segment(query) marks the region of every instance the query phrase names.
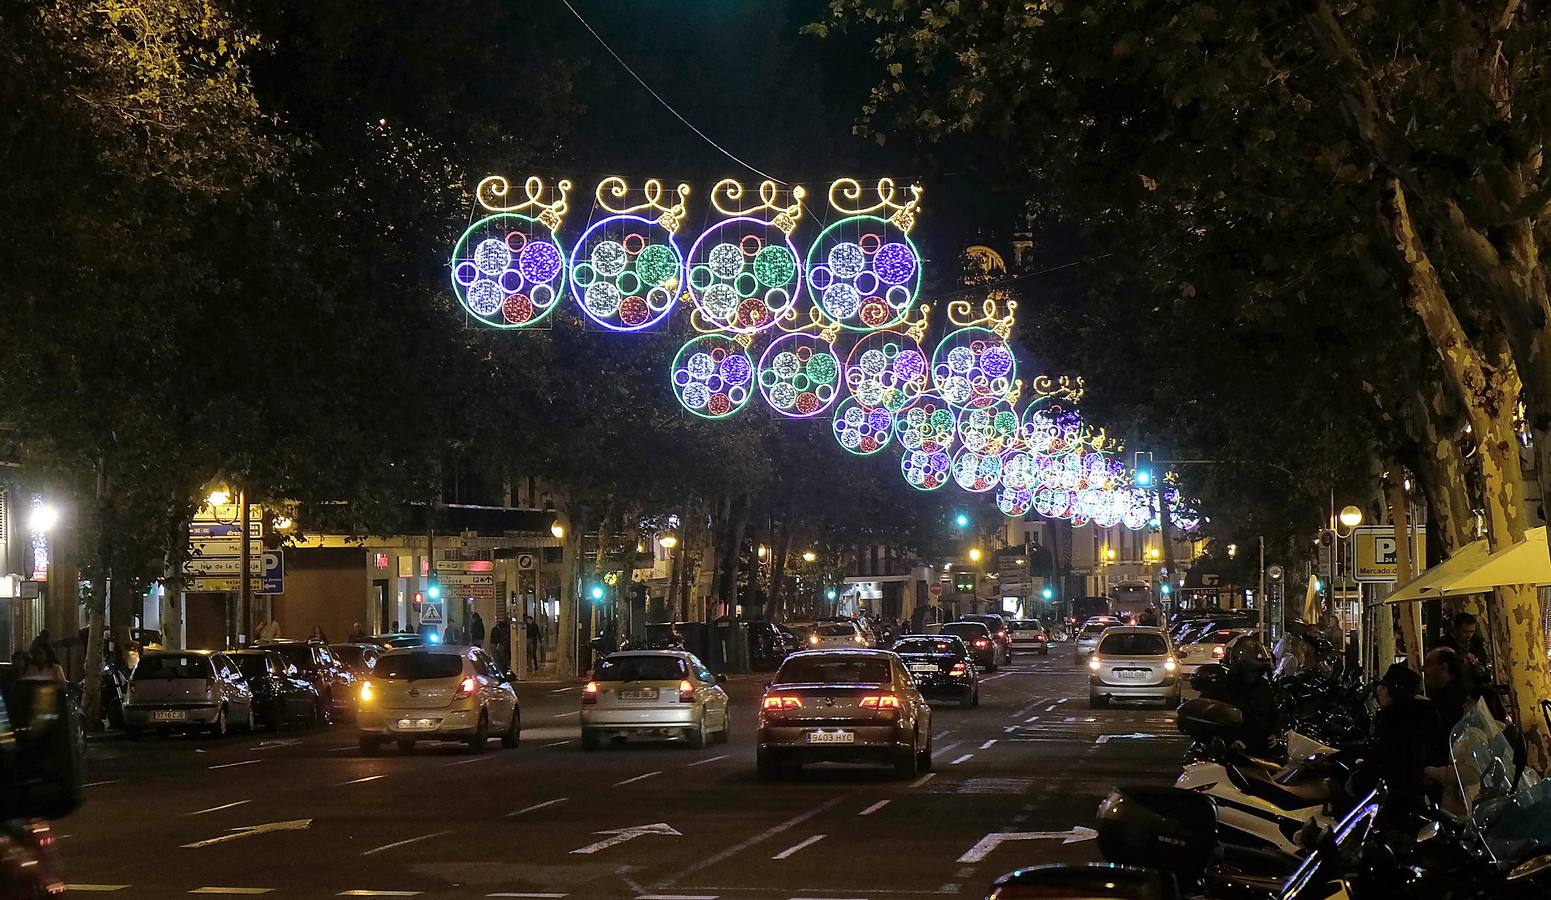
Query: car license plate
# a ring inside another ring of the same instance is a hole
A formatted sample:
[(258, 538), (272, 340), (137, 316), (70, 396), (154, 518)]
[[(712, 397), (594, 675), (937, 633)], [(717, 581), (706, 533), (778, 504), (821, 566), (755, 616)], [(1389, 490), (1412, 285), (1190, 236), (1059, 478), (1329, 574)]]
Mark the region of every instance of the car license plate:
[(183, 710), (154, 710), (151, 715), (152, 721), (185, 721), (187, 717), (187, 712)]
[(809, 732), (806, 739), (810, 743), (854, 743), (855, 739), (854, 733), (842, 731), (828, 732)]
[(1133, 669), (1118, 669), (1114, 671), (1118, 678), (1122, 680), (1143, 680), (1147, 674), (1147, 670)]
[(623, 689), (618, 691), (618, 697), (622, 700), (655, 700), (658, 696), (658, 690), (654, 688), (648, 689)]
[(934, 674), (938, 672), (939, 668), (936, 664), (914, 664), (909, 667), (911, 672), (920, 673)]
[(436, 720), (428, 718), (403, 718), (398, 721), (398, 726), (400, 730), (421, 730), (432, 729), (436, 727)]

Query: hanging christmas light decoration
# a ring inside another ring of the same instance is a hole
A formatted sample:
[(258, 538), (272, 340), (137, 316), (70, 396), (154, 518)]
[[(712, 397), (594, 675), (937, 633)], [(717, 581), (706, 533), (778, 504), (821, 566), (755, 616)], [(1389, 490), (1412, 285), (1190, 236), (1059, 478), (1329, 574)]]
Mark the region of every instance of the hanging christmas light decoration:
[(889, 410), (879, 407), (868, 409), (862, 407), (852, 398), (844, 398), (837, 407), (833, 420), (833, 432), (838, 443), (849, 452), (861, 456), (874, 455), (890, 445), (895, 425), (895, 417)]
[(745, 202), (746, 188), (734, 179), (724, 179), (711, 190), (712, 205), (727, 218), (710, 226), (691, 246), (687, 261), (687, 290), (696, 307), (695, 329), (748, 334), (768, 329), (792, 310), (803, 295), (802, 267), (798, 251), (790, 236), (800, 220), (805, 191), (800, 185), (790, 190), (790, 204), (780, 205), (776, 182), (766, 180), (759, 185), (759, 203)]
[(811, 418), (832, 406), (839, 395), (840, 379), (840, 362), (833, 345), (822, 336), (806, 332), (795, 332), (777, 337), (767, 347), (759, 362), (757, 373), (759, 388), (767, 403), (779, 414), (793, 418)]
[(1000, 455), (1019, 447), (1022, 437), (1018, 413), (1009, 404), (1001, 403), (997, 405), (961, 410), (957, 418), (957, 428), (959, 435), (959, 442), (966, 450), (989, 455)]
[(897, 413), (913, 405), (928, 385), (927, 359), (918, 342), (909, 335), (891, 331), (867, 334), (856, 343), (848, 357), (845, 369), (846, 386), (858, 404), (865, 409), (882, 408), (892, 413)]
[(982, 493), (995, 489), (1000, 483), (1001, 477), (1002, 457), (996, 453), (983, 453), (963, 446), (953, 457), (952, 466), (953, 478), (961, 489), (975, 493)]
[(753, 391), (753, 362), (743, 346), (731, 337), (712, 334), (692, 338), (681, 347), (672, 365), (671, 380), (675, 395), (684, 408), (695, 415), (709, 419), (724, 419), (741, 410)]
[[(623, 178), (613, 177), (601, 181), (595, 193), (598, 206), (614, 214), (593, 223), (580, 237), (572, 254), (570, 279), (573, 296), (587, 318), (608, 330), (632, 332), (650, 328), (669, 316), (683, 281), (683, 257), (674, 235), (683, 220), (689, 188), (684, 184), (677, 185), (676, 200), (665, 197), (664, 185), (654, 178), (643, 184), (644, 201), (631, 206), (620, 205), (632, 192)], [(638, 212), (657, 212), (653, 219)]]
[(919, 185), (900, 190), (891, 179), (881, 179), (875, 186), (877, 201), (865, 206), (863, 187), (855, 180), (847, 178), (833, 182), (828, 193), (830, 205), (845, 217), (824, 228), (810, 247), (806, 260), (806, 283), (819, 313), (828, 321), (851, 331), (872, 331), (892, 327), (904, 321), (916, 301), (922, 277), (921, 256), (908, 235), (914, 225), (921, 192)]
[(997, 495), (997, 507), (1006, 516), (1012, 518), (1020, 518), (1026, 515), (1033, 505), (1032, 492), (1026, 488), (1013, 488), (1006, 483), (1005, 462), (1004, 464), (1003, 484)]
[(989, 329), (977, 325), (959, 329), (945, 336), (934, 351), (931, 372), (933, 389), (949, 403), (958, 407), (984, 407), (1009, 398), (1014, 388), (1016, 372), (1016, 361), (1005, 338)]
[(519, 202), (507, 202), (511, 187), (505, 179), (495, 175), (482, 181), (475, 192), (482, 207), (494, 213), (470, 224), (455, 244), (450, 263), (453, 289), (464, 309), (484, 325), (504, 329), (532, 328), (541, 324), (552, 314), (566, 285), (566, 253), (556, 233), (566, 211), (571, 181), (558, 182), (553, 199), (546, 201), (547, 191), (541, 179), (530, 177), (524, 185), (525, 198)]

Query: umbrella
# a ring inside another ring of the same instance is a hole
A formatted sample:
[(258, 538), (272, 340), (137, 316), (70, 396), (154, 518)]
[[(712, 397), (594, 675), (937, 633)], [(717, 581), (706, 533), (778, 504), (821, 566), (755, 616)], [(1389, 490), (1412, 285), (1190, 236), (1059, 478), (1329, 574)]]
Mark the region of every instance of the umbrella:
[(1476, 565), (1447, 579), (1439, 587), (1438, 596), (1448, 596), (1486, 592), (1500, 586), (1551, 584), (1551, 555), (1548, 551), (1546, 527), (1542, 526), (1527, 531), (1523, 540), (1490, 555)]
[(1383, 603), (1394, 603), (1409, 602), (1442, 596), (1441, 587), (1447, 581), (1470, 571), (1487, 560), (1490, 555), (1486, 540), (1478, 540), (1461, 548), (1441, 563), (1431, 568), (1384, 599)]

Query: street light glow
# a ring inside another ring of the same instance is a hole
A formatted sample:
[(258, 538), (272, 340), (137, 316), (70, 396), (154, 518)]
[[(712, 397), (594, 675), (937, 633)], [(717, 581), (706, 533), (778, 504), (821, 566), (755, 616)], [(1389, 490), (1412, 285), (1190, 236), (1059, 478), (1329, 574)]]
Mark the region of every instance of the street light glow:
[(817, 555), (813, 550), (807, 550), (802, 555), (802, 559), (806, 562), (811, 563), (816, 561)]
[(33, 509), (29, 518), (29, 527), (32, 532), (39, 533), (45, 533), (51, 531), (59, 522), (59, 513), (56, 508), (48, 505), (41, 505)]
[(215, 506), (226, 505), (230, 500), (230, 495), (229, 491), (223, 488), (218, 488), (211, 491), (207, 498), (208, 505)]
[(670, 533), (662, 535), (658, 539), (658, 543), (665, 549), (670, 551), (676, 547), (678, 543), (677, 537)]
[(982, 559), (983, 553), (978, 547), (972, 548), (968, 551), (968, 558), (973, 562), (978, 562)]
[(1161, 558), (1161, 548), (1153, 547), (1148, 550), (1148, 557), (1155, 560)]
[(1227, 554), (1230, 559), (1236, 557), (1237, 551), (1237, 545), (1230, 543), (1227, 547)]
[(290, 517), (284, 516), (279, 516), (273, 520), (273, 528), (277, 531), (288, 531), (294, 526), (294, 522)]
[(1361, 510), (1355, 505), (1348, 505), (1342, 509), (1339, 515), (1339, 521), (1349, 529), (1355, 528), (1361, 524), (1363, 520), (1363, 515)]
[(550, 532), (555, 539), (563, 539), (565, 535), (565, 527), (558, 519), (550, 526)]
[(757, 547), (757, 554), (758, 558), (763, 559), (767, 557), (768, 551), (768, 547), (762, 544)]

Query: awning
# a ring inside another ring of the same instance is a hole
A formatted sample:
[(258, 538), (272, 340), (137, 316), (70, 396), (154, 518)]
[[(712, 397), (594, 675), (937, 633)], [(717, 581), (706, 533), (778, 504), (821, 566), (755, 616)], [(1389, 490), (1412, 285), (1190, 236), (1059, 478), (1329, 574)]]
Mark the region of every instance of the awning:
[(1487, 560), (1490, 554), (1485, 540), (1478, 540), (1463, 547), (1441, 563), (1431, 568), (1384, 599), (1384, 603), (1410, 602), (1442, 596), (1441, 586), (1457, 576), (1466, 574)]
[(1527, 531), (1523, 540), (1488, 556), (1468, 571), (1459, 573), (1439, 586), (1438, 597), (1487, 592), (1498, 586), (1551, 584), (1551, 556), (1548, 552), (1546, 527), (1542, 526)]

